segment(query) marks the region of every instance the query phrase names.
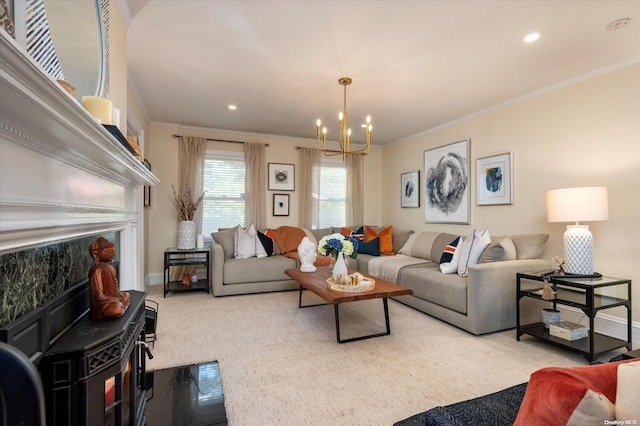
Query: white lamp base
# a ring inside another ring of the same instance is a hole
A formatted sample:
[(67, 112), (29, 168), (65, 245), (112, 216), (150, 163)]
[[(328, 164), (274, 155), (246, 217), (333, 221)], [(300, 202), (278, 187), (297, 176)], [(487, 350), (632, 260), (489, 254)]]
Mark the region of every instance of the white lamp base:
[(567, 225), (567, 229), (564, 234), (565, 266), (565, 272), (570, 274), (591, 275), (594, 273), (593, 266), (593, 238), (588, 225)]

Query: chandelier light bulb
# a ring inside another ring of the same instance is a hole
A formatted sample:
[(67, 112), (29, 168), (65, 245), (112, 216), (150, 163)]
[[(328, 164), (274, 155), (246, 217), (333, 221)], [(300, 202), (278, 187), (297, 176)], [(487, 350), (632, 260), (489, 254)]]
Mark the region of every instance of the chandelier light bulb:
[(366, 155), (369, 153), (371, 144), (371, 130), (372, 132), (371, 116), (367, 115), (365, 119), (365, 123), (361, 124), (361, 128), (365, 129), (366, 141), (360, 148), (354, 149), (350, 149), (350, 139), (352, 131), (348, 124), (347, 103), (347, 86), (352, 83), (352, 79), (348, 77), (342, 77), (337, 81), (343, 88), (343, 109), (338, 113), (339, 127), (338, 131), (340, 150), (332, 150), (326, 148), (327, 130), (326, 126), (321, 129), (322, 122), (319, 118), (316, 122), (316, 128), (318, 143), (319, 147), (325, 156), (341, 155), (345, 162), (349, 155)]

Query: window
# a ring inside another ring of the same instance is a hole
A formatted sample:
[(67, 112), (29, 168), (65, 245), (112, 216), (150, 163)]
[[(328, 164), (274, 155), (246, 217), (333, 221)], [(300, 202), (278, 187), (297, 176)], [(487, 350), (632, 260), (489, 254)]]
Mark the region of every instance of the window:
[(220, 228), (227, 228), (244, 224), (245, 212), (245, 167), (244, 152), (213, 150), (207, 150), (204, 169), (204, 187), (205, 195), (203, 201), (203, 222), (202, 231), (206, 236)]
[(314, 213), (312, 229), (318, 229), (333, 226), (346, 226), (346, 198), (347, 172), (346, 163), (338, 158), (321, 158), (320, 173), (314, 173), (313, 183)]

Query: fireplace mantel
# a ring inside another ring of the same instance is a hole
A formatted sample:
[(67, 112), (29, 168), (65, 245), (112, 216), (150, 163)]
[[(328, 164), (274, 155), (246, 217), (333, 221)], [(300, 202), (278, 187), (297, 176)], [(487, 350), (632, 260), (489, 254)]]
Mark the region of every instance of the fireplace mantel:
[(142, 233), (138, 223), (142, 214), (142, 186), (158, 184), (158, 179), (138, 161), (102, 126), (95, 121), (76, 100), (42, 70), (41, 66), (28, 56), (25, 49), (0, 29), (0, 255), (46, 244), (109, 231), (120, 231), (121, 259), (120, 282), (125, 289), (141, 289), (142, 283), (141, 247), (140, 241)]

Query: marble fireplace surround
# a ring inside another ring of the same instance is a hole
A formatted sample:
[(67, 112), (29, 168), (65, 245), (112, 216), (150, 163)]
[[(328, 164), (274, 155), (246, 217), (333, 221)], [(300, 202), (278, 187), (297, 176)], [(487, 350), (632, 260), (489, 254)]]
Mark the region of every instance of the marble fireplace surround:
[(103, 234), (118, 235), (120, 264), (120, 284), (122, 289), (143, 289), (142, 274), (142, 186), (158, 184), (158, 179), (128, 152), (109, 132), (91, 118), (81, 105), (50, 77), (45, 74), (40, 66), (28, 56), (25, 49), (0, 29), (0, 256), (44, 246)]

